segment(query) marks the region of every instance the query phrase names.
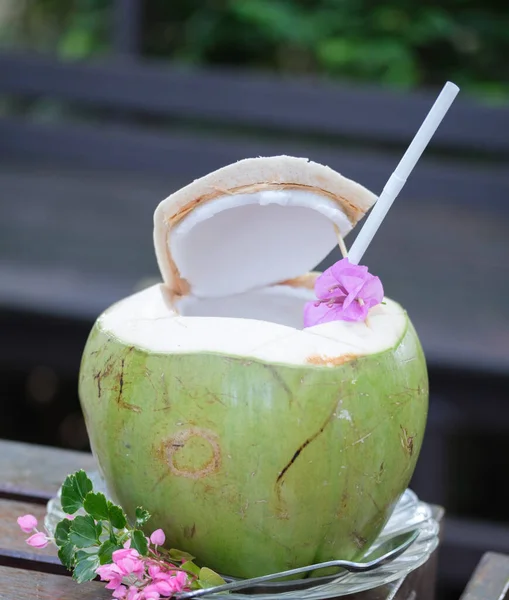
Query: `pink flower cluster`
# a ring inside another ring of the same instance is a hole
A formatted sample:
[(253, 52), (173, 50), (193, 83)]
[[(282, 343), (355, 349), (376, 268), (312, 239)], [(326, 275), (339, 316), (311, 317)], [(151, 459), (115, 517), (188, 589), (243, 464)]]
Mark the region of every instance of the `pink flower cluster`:
[[(114, 552), (112, 556), (113, 563), (100, 566), (96, 571), (102, 580), (108, 582), (105, 588), (113, 590), (113, 597), (118, 599), (131, 600), (159, 600), (163, 598), (170, 598), (173, 594), (183, 591), (189, 584), (188, 575), (184, 572), (171, 567), (158, 559), (157, 550), (152, 550), (153, 557), (141, 557), (137, 550), (130, 548), (128, 542), (125, 548)], [(165, 540), (164, 532), (160, 529), (151, 534), (150, 541), (154, 546), (162, 545)]]
[[(113, 598), (125, 600), (162, 600), (170, 598), (175, 594), (189, 588), (190, 582), (188, 574), (172, 565), (165, 562), (157, 548), (165, 543), (165, 536), (163, 530), (157, 529), (147, 540), (151, 545), (149, 549), (150, 556), (141, 556), (137, 550), (130, 547), (130, 539), (125, 543), (123, 549), (116, 550), (112, 555), (112, 563), (99, 566), (96, 570), (102, 581), (107, 581), (106, 589), (112, 590)], [(42, 532), (37, 531), (37, 520), (31, 513), (20, 517), (16, 520), (24, 533), (34, 533), (26, 540), (29, 545), (36, 548), (45, 548), (52, 539)]]
[(335, 320), (354, 321), (365, 320), (370, 308), (382, 302), (384, 295), (383, 287), (379, 278), (370, 274), (367, 267), (349, 263), (348, 258), (344, 258), (336, 263), (317, 278), (315, 284), (315, 293), (318, 300), (306, 303), (304, 311), (304, 326), (309, 327)]
[(38, 520), (32, 514), (27, 514), (23, 516), (20, 516), (17, 520), (19, 526), (24, 533), (28, 533), (35, 532), (25, 541), (32, 547), (40, 549), (45, 548), (49, 543), (52, 540), (42, 532), (37, 531)]

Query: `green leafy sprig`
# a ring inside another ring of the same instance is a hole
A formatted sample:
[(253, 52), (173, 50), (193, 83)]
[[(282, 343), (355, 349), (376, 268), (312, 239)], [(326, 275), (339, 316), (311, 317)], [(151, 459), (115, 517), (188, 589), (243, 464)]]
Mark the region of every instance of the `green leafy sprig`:
[[(95, 579), (98, 567), (114, 562), (112, 556), (115, 551), (123, 549), (127, 545), (138, 552), (140, 556), (150, 558), (151, 563), (184, 572), (188, 575), (190, 589), (206, 588), (224, 583), (223, 578), (207, 567), (200, 567), (193, 562), (194, 557), (186, 552), (175, 549), (152, 548), (142, 528), (150, 519), (150, 513), (142, 507), (135, 508), (134, 523), (130, 523), (123, 509), (106, 498), (104, 494), (94, 491), (92, 483), (84, 471), (81, 470), (68, 476), (62, 486), (61, 497), (62, 509), (70, 516), (60, 521), (55, 528), (54, 541), (58, 548), (58, 556), (63, 565), (72, 572), (73, 578), (79, 583)], [(83, 513), (72, 518), (79, 511)]]

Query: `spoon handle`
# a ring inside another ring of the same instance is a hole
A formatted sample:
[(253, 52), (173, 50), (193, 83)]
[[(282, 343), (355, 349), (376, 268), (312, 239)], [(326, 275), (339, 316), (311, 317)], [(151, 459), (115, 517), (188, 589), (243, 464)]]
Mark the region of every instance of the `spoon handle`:
[(361, 566), (361, 563), (352, 563), (345, 561), (334, 560), (325, 562), (266, 575), (248, 579), (236, 581), (213, 587), (181, 593), (176, 595), (177, 600), (184, 600), (201, 597), (209, 594), (240, 589), (254, 585), (281, 578), (312, 571), (323, 568), (332, 567), (339, 567), (348, 568), (357, 565)]
[[(404, 542), (392, 548), (387, 552), (368, 562), (355, 562), (343, 560), (333, 560), (270, 574), (253, 578), (235, 581), (217, 586), (180, 593), (175, 595), (176, 600), (187, 600), (221, 592), (227, 592), (257, 585), (273, 580), (330, 567), (341, 568), (345, 569), (349, 571), (359, 572), (372, 570), (384, 564), (393, 560), (407, 549), (415, 540), (418, 536), (418, 530), (414, 530), (404, 535)], [(381, 547), (388, 545), (391, 540), (384, 542)]]

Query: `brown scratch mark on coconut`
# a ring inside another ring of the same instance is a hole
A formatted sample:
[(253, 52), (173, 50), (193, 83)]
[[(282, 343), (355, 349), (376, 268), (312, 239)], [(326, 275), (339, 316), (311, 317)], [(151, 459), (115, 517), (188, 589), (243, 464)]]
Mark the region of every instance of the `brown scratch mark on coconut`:
[(94, 376), (94, 380), (96, 381), (97, 385), (98, 393), (98, 397), (101, 398), (102, 390), (102, 386), (101, 382), (104, 377), (108, 377), (111, 373), (112, 370), (115, 363), (115, 356), (110, 356), (106, 361), (103, 369), (98, 371)]
[(123, 409), (129, 410), (136, 413), (140, 413), (143, 411), (142, 410), (140, 406), (128, 403), (122, 400), (119, 404)]
[(189, 539), (193, 538), (196, 532), (196, 525), (194, 522), (191, 527), (185, 526), (183, 530), (183, 536)]
[[(137, 406), (137, 405), (126, 402), (123, 397), (124, 387), (124, 373), (125, 359), (122, 359), (121, 362), (120, 371), (118, 377), (118, 391), (117, 404), (118, 406), (136, 413), (141, 413), (142, 411), (141, 407)], [(135, 349), (133, 347), (129, 347), (128, 353)]]
[(381, 511), (380, 507), (375, 499), (369, 491), (366, 491), (366, 493), (370, 499), (377, 510), (378, 511), (380, 512)]
[[(191, 427), (188, 429), (179, 431), (161, 445), (156, 451), (157, 457), (161, 460), (169, 467), (169, 471), (174, 475), (194, 479), (199, 479), (212, 474), (218, 471), (221, 465), (221, 451), (216, 434), (211, 431), (196, 427)], [(210, 447), (210, 458), (206, 459), (202, 464), (185, 467), (177, 465), (180, 453), (185, 452), (186, 445), (194, 438), (199, 438), (205, 441)]]
[(360, 357), (354, 354), (348, 353), (350, 354), (344, 354), (340, 356), (332, 357), (324, 356), (316, 354), (310, 356), (306, 358), (306, 362), (313, 365), (318, 366), (340, 366), (348, 362), (350, 362)]
[(290, 405), (291, 406), (293, 402), (293, 394), (289, 387), (276, 369), (272, 366), (268, 364), (263, 364), (262, 367), (269, 371), (278, 384), (282, 387), (286, 394)]
[(276, 481), (276, 485), (280, 487), (283, 483), (284, 478), (290, 468), (295, 462), (305, 448), (308, 446), (322, 434), (325, 429), (330, 422), (333, 418), (337, 409), (337, 404), (336, 402), (333, 409), (323, 424), (314, 434), (304, 441), (301, 445), (296, 451), (290, 460), (283, 469), (279, 473)]
[(207, 396), (208, 396), (213, 399), (208, 403), (212, 403), (216, 402), (220, 404), (225, 407), (227, 406), (225, 402), (221, 399), (220, 395), (211, 391), (207, 389), (206, 390)]
[(401, 432), (400, 441), (401, 439), (401, 444), (404, 450), (412, 457), (414, 450), (414, 440), (415, 436), (410, 436), (407, 431), (404, 427), (400, 425)]
[(101, 371), (98, 371), (94, 376), (94, 380), (95, 380), (97, 384), (98, 398), (101, 398)]
[(336, 513), (336, 517), (340, 519), (343, 518), (344, 514), (348, 507), (349, 495), (348, 491), (344, 491), (341, 497), (340, 506)]
[(122, 397), (124, 381), (124, 371), (125, 359), (121, 359), (121, 368), (119, 376), (119, 390), (118, 394), (117, 403), (120, 404), (122, 403)]
[(359, 534), (358, 532), (354, 531), (351, 533), (351, 537), (358, 548), (360, 549), (364, 548), (367, 542), (367, 539)]

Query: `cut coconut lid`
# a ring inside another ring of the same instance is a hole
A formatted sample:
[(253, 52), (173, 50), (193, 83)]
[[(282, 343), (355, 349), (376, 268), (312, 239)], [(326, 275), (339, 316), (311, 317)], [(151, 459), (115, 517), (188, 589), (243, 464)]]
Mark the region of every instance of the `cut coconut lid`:
[(190, 294), (200, 297), (226, 296), (277, 283), (306, 273), (324, 259), (337, 243), (337, 232), (344, 237), (376, 200), (376, 196), (362, 186), (327, 167), (302, 158), (278, 156), (243, 160), (213, 172), (181, 189), (161, 202), (154, 214), (154, 240), (157, 259), (166, 287), (178, 294)]

